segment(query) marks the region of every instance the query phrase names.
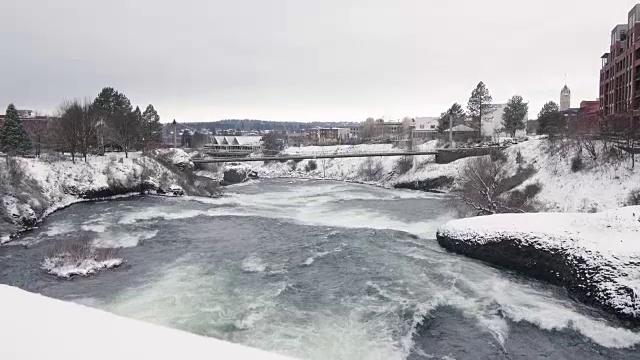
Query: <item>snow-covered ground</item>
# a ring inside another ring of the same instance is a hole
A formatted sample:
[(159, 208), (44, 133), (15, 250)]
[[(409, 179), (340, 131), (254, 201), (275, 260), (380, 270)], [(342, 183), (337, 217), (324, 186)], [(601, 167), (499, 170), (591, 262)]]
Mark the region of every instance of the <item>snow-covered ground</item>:
[[(476, 249), (486, 245), (504, 242), (513, 245), (508, 255), (515, 258), (514, 253), (529, 251), (528, 246), (548, 254), (560, 254), (562, 260), (577, 273), (578, 279), (570, 280), (579, 282), (582, 287), (594, 287), (586, 296), (624, 315), (640, 320), (640, 230), (640, 206), (631, 206), (594, 214), (568, 213), (505, 214), (454, 220), (441, 227), (438, 231), (438, 238), (456, 247), (458, 242), (466, 245), (464, 252), (468, 255), (486, 260)], [(512, 259), (498, 259), (499, 265), (503, 265)], [(535, 257), (526, 260), (535, 263)], [(579, 276), (583, 271), (589, 276)], [(541, 263), (534, 266), (546, 266)], [(559, 278), (567, 275), (558, 274)]]
[[(386, 187), (393, 187), (393, 181), (397, 176), (397, 168), (400, 157), (392, 157), (358, 158), (315, 159), (303, 160), (297, 163), (293, 161), (264, 163), (246, 163), (262, 177), (268, 178), (281, 177), (308, 178), (361, 182)], [(390, 144), (363, 144), (356, 145), (316, 146), (292, 147), (285, 149), (283, 153), (289, 155), (328, 154), (339, 154), (365, 152), (401, 151)], [(414, 166), (434, 160), (434, 156), (425, 155), (413, 157)], [(419, 146), (418, 149), (422, 151), (437, 149), (437, 141), (432, 141)], [(361, 167), (371, 165), (376, 170), (381, 170), (373, 174), (364, 174)], [(310, 163), (315, 163), (317, 168), (310, 167)], [(367, 161), (372, 162), (367, 165)]]
[[(576, 151), (569, 145), (566, 151), (561, 151), (546, 139), (532, 136), (529, 140), (512, 146), (505, 150), (507, 157), (506, 167), (514, 171), (519, 167), (516, 161), (517, 153), (521, 154), (524, 161), (523, 166), (532, 166), (537, 172), (518, 188), (539, 182), (542, 188), (536, 199), (544, 206), (541, 210), (556, 212), (594, 212), (617, 208), (626, 205), (631, 190), (640, 189), (640, 165), (634, 171), (629, 161), (614, 162), (605, 160), (604, 154), (600, 154), (598, 160), (591, 160), (585, 151), (582, 157), (586, 169), (576, 172), (571, 171), (571, 160)], [(410, 183), (445, 177), (457, 179), (460, 171), (472, 158), (466, 158), (447, 164), (436, 164), (433, 156), (414, 156), (413, 166), (408, 172), (401, 174), (396, 171), (400, 157), (387, 157), (373, 158), (373, 162), (380, 164), (382, 169), (378, 178), (371, 179), (364, 176), (360, 170), (368, 160), (364, 158), (319, 159), (314, 161), (317, 165), (317, 170), (305, 170), (311, 160), (304, 160), (294, 165), (293, 161), (283, 163), (275, 162), (267, 164), (251, 162), (246, 164), (265, 178), (278, 177), (315, 178), (361, 182), (390, 188), (399, 183)], [(386, 151), (391, 150), (393, 146), (386, 144), (340, 146), (287, 148), (285, 154), (331, 153)], [(431, 141), (420, 146), (420, 150), (432, 150), (438, 147), (438, 141)]]
[(99, 310), (34, 294), (12, 287), (0, 284), (0, 360), (30, 360), (37, 359), (64, 360), (89, 358), (93, 360), (134, 359), (190, 359), (248, 359), (281, 360), (290, 358), (228, 342), (150, 324), (122, 317)]
[[(10, 175), (9, 166), (4, 160), (0, 162), (0, 194), (0, 200), (7, 212), (8, 219), (0, 217), (0, 244), (10, 240), (10, 235), (33, 224), (57, 210), (88, 198), (103, 197), (102, 193), (109, 198), (114, 193), (120, 194), (138, 191), (142, 180), (152, 178), (163, 178), (172, 183), (177, 177), (163, 165), (151, 158), (142, 157), (140, 153), (130, 153), (128, 158), (124, 158), (123, 152), (104, 156), (89, 156), (86, 163), (78, 158), (74, 164), (70, 159), (62, 159), (57, 156), (53, 160), (44, 156), (40, 159), (13, 158), (19, 171), (16, 175)], [(184, 150), (164, 150), (163, 154), (176, 164), (192, 164)], [(172, 191), (178, 189), (173, 184), (166, 187)]]
[[(581, 155), (586, 169), (576, 172), (571, 171), (571, 162), (576, 150), (567, 145), (566, 153), (562, 151), (545, 139), (534, 139), (510, 147), (505, 150), (507, 157), (507, 167), (511, 169), (517, 169), (516, 157), (519, 152), (524, 160), (523, 166), (532, 166), (537, 172), (520, 186), (521, 189), (530, 184), (539, 183), (542, 187), (541, 192), (537, 195), (537, 199), (543, 206), (542, 210), (556, 212), (593, 212), (613, 209), (627, 205), (627, 198), (632, 190), (640, 189), (640, 167), (631, 170), (630, 161), (615, 162), (605, 160), (604, 154), (599, 154), (598, 160), (594, 161), (590, 159), (586, 152)], [(433, 163), (427, 164), (418, 169), (413, 169), (406, 174), (399, 177), (397, 181), (409, 182), (442, 176), (458, 177), (459, 170), (471, 159), (466, 158), (449, 164), (441, 165)]]

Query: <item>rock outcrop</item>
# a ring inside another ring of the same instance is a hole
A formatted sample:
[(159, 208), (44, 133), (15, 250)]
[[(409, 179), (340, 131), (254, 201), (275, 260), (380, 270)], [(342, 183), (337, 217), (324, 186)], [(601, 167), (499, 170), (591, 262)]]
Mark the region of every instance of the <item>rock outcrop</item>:
[(224, 167), (223, 172), (223, 178), (222, 185), (229, 185), (242, 183), (250, 179), (254, 179), (258, 178), (257, 172), (253, 171), (249, 165), (240, 163), (230, 163)]
[(632, 326), (640, 326), (640, 205), (596, 214), (520, 214), (498, 215), (450, 221), (438, 230), (437, 237), (439, 244), (448, 250), (565, 287), (576, 300), (602, 309), (613, 314)]

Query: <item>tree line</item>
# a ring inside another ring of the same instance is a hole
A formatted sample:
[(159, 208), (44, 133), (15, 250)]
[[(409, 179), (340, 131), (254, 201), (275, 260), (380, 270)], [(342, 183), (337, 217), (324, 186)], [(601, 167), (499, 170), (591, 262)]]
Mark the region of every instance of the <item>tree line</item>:
[[(481, 81), (472, 92), (467, 104), (466, 112), (461, 104), (455, 103), (447, 110), (441, 114), (438, 120), (437, 130), (441, 133), (443, 133), (450, 129), (450, 122), (453, 127), (461, 125), (466, 125), (474, 129), (478, 132), (478, 138), (482, 138), (482, 121), (492, 121), (496, 107), (493, 103), (493, 99), (486, 85)], [(525, 130), (529, 106), (520, 95), (514, 95), (508, 100), (501, 119), (501, 126), (498, 130), (515, 137), (517, 130)]]
[(94, 100), (68, 100), (60, 104), (55, 114), (44, 129), (29, 137), (13, 104), (8, 105), (3, 125), (0, 129), (0, 149), (10, 155), (32, 151), (39, 155), (42, 144), (52, 149), (71, 153), (74, 162), (78, 153), (86, 160), (90, 152), (104, 154), (106, 148), (124, 151), (127, 158), (130, 151), (156, 147), (161, 144), (163, 126), (160, 122), (160, 117), (152, 104), (148, 105), (143, 113), (138, 106), (133, 108), (129, 99), (123, 94), (110, 87), (105, 87)]

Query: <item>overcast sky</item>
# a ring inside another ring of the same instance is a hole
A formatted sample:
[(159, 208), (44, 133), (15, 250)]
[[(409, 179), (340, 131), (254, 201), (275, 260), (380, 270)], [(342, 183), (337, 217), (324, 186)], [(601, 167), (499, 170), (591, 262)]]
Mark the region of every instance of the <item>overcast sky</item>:
[(63, 99), (95, 97), (102, 87), (111, 86), (126, 94), (135, 106), (153, 103), (164, 121), (199, 121), (238, 118), (299, 121), (361, 121), (368, 117), (437, 116), (454, 102), (466, 103), (472, 89), (481, 80), (486, 83), (495, 101), (502, 103), (517, 93), (530, 102), (530, 117), (535, 118), (543, 104), (550, 100), (558, 101), (566, 72), (574, 107), (583, 99), (597, 99), (600, 56), (609, 49), (611, 29), (618, 23), (626, 23), (627, 14), (637, 0), (544, 0), (532, 1), (510, 0), (205, 0), (0, 0), (0, 106), (13, 102), (19, 108), (52, 112)]

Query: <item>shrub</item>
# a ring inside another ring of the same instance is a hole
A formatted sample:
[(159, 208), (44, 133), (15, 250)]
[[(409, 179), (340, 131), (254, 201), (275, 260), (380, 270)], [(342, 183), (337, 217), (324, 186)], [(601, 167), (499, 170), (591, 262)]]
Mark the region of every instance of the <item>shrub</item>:
[(314, 160), (309, 160), (307, 164), (305, 166), (305, 171), (308, 172), (313, 171), (317, 169), (317, 162)]
[(379, 159), (375, 159), (371, 157), (367, 157), (365, 161), (361, 165), (358, 172), (359, 176), (365, 180), (370, 181), (376, 181), (381, 179), (383, 175), (384, 168), (381, 161)]
[(295, 171), (297, 168), (297, 162), (293, 161), (295, 160), (291, 160), (287, 162), (287, 164), (289, 167), (291, 171)]
[(25, 178), (25, 173), (20, 161), (12, 157), (7, 157), (7, 165), (10, 183), (15, 187), (18, 187)]
[(584, 164), (581, 156), (577, 155), (573, 157), (571, 161), (571, 170), (574, 172), (578, 172), (583, 170), (584, 168)]
[(516, 164), (521, 165), (523, 165), (525, 161), (524, 162), (524, 158), (520, 150), (519, 152), (519, 149), (516, 155)]
[(500, 150), (496, 150), (498, 151), (493, 151), (490, 156), (492, 161), (505, 162), (507, 161), (507, 157), (504, 151)]
[(47, 257), (60, 259), (69, 264), (77, 263), (87, 259), (93, 258), (93, 251), (90, 242), (87, 237), (72, 241), (58, 241), (54, 247), (47, 253)]
[(40, 159), (44, 162), (49, 163), (53, 163), (60, 162), (68, 160), (66, 156), (65, 155), (58, 152), (47, 152), (49, 153), (41, 154)]
[(531, 200), (532, 200), (539, 194), (542, 189), (542, 185), (539, 183), (535, 183), (526, 186), (523, 190), (516, 190), (512, 191), (509, 195), (508, 203), (509, 207), (513, 208), (520, 209), (530, 212), (536, 210), (530, 204)]
[(400, 175), (404, 174), (410, 171), (413, 167), (413, 157), (411, 156), (404, 156), (399, 159), (396, 164), (395, 169), (396, 173)]
[(504, 191), (509, 191), (521, 185), (538, 171), (531, 165), (525, 167), (519, 167), (514, 175), (510, 177), (505, 178), (502, 185)]
[(629, 206), (633, 206), (640, 205), (640, 188), (631, 191), (628, 196), (626, 205)]

